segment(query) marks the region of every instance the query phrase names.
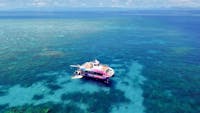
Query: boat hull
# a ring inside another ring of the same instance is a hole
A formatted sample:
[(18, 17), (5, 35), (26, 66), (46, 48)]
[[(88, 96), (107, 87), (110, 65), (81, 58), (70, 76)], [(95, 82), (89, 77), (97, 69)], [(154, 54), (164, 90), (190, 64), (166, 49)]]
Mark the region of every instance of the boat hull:
[(87, 77), (98, 79), (103, 80), (109, 79), (110, 78), (102, 76), (91, 74), (85, 74), (82, 76)]

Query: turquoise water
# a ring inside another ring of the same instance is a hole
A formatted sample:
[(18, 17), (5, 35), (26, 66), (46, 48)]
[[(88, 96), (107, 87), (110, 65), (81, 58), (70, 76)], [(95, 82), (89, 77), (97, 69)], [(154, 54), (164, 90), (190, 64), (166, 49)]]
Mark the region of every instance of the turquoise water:
[[(191, 14), (175, 16), (173, 15), (135, 15), (130, 12), (129, 13), (109, 16), (109, 14), (100, 16), (88, 14), (83, 16), (51, 18), (27, 18), (23, 17), (17, 18), (4, 18), (0, 19), (0, 112), (5, 113), (125, 113), (199, 113), (200, 111), (200, 52), (200, 36), (199, 32), (200, 26), (200, 16)], [(76, 80), (71, 80), (71, 76), (74, 70), (68, 66), (74, 64), (80, 64), (95, 59), (95, 58), (106, 64), (110, 65), (116, 72), (109, 85), (96, 81), (84, 79)]]

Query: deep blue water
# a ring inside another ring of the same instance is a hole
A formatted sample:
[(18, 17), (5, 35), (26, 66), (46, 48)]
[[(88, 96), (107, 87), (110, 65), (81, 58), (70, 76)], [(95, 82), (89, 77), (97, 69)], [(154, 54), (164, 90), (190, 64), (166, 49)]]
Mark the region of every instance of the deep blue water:
[[(31, 112), (36, 113), (86, 113), (90, 112), (99, 113), (121, 113), (125, 112), (130, 113), (200, 113), (200, 101), (199, 97), (200, 93), (200, 36), (199, 32), (200, 26), (200, 16), (198, 11), (171, 11), (170, 13), (159, 11), (128, 11), (126, 12), (69, 12), (71, 13), (61, 12), (57, 13), (45, 12), (35, 13), (31, 12), (15, 13), (1, 12), (0, 27), (0, 112), (5, 113), (16, 113), (20, 112), (27, 113)], [(108, 86), (100, 82), (86, 79), (75, 80), (71, 80), (71, 76), (74, 70), (68, 66), (74, 64), (80, 64), (94, 59), (97, 59), (106, 64), (110, 65), (116, 72), (115, 77), (111, 78), (111, 82)]]

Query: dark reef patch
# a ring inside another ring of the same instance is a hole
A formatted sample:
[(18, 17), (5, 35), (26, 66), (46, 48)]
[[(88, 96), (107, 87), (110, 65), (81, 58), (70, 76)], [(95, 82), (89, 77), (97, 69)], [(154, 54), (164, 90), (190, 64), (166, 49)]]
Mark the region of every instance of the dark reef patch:
[(48, 103), (42, 104), (34, 106), (35, 105), (23, 105), (25, 106), (12, 107), (4, 109), (1, 113), (85, 113), (85, 111), (80, 108), (76, 105), (72, 103), (66, 104), (61, 103), (57, 104), (51, 103), (50, 102)]
[(10, 104), (2, 104), (4, 105), (0, 105), (0, 113), (2, 112), (2, 110), (6, 109), (9, 105)]
[(110, 89), (110, 91), (101, 91), (92, 93), (86, 92), (79, 92), (63, 94), (61, 97), (62, 100), (64, 101), (69, 100), (73, 102), (78, 102), (83, 103), (89, 106), (87, 110), (88, 112), (103, 113), (109, 113), (111, 110), (112, 106), (117, 105), (121, 103), (128, 103), (131, 101), (124, 96), (124, 92), (121, 91), (116, 89)]
[(200, 111), (200, 107), (198, 106), (200, 102), (199, 96), (200, 92), (199, 85), (200, 87), (200, 78), (197, 73), (200, 73), (200, 67), (196, 65), (191, 64), (187, 64), (183, 62), (180, 62), (176, 61), (176, 65), (172, 62), (167, 61), (163, 61), (163, 64), (155, 65), (145, 64), (149, 68), (144, 68), (143, 75), (147, 76), (147, 80), (143, 86), (144, 91), (143, 95), (145, 99), (144, 100), (144, 104), (146, 108), (147, 108), (149, 113), (161, 112), (164, 113), (175, 113), (179, 112), (186, 113), (197, 113)]
[(47, 83), (47, 87), (53, 91), (57, 90), (62, 88), (62, 87), (56, 84), (49, 83), (48, 85)]
[(8, 94), (8, 91), (2, 90), (0, 88), (0, 96), (4, 96)]
[(35, 100), (40, 100), (44, 98), (44, 95), (40, 94), (35, 94), (37, 95), (34, 95), (32, 99)]

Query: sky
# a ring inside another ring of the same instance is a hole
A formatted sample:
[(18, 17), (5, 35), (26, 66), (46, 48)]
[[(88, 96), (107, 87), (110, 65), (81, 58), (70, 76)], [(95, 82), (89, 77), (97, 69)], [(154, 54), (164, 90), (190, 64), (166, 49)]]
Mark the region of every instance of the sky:
[(80, 8), (102, 8), (102, 9), (106, 7), (107, 8), (115, 8), (142, 9), (152, 9), (157, 8), (161, 9), (172, 8), (191, 8), (200, 9), (200, 0), (0, 0), (0, 10), (15, 10), (19, 9), (28, 10), (47, 9), (61, 9)]

